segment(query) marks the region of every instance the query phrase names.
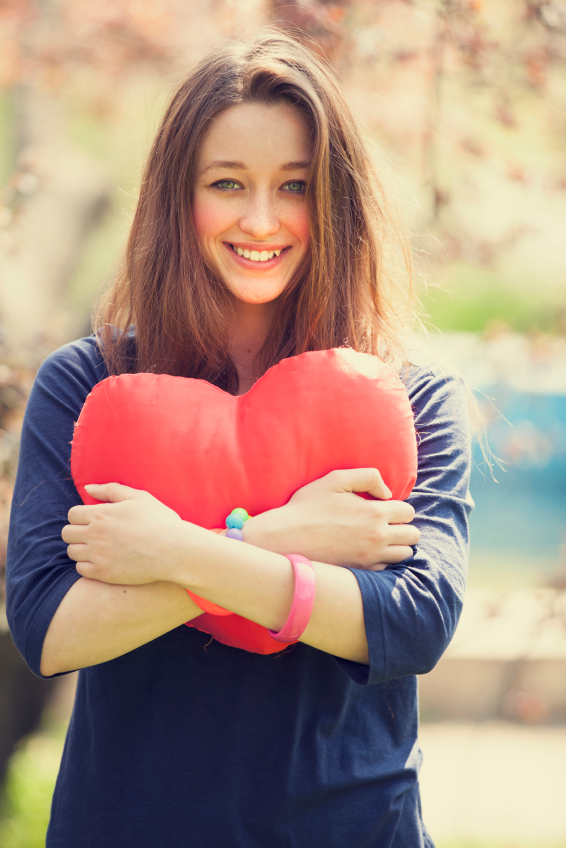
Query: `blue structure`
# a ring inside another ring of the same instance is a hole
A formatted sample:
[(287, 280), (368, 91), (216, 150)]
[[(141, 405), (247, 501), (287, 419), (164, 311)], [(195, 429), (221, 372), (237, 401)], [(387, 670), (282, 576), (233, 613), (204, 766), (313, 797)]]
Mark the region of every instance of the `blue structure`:
[(472, 563), (478, 563), (484, 558), (496, 563), (499, 556), (508, 568), (515, 562), (518, 567), (546, 572), (566, 565), (566, 395), (550, 395), (518, 392), (503, 386), (494, 386), (484, 392), (492, 398), (502, 416), (491, 423), (489, 440), (494, 454), (503, 461), (501, 468), (494, 466), (495, 482), (483, 461), (479, 447), (475, 451), (476, 466), (473, 471), (471, 489), (477, 505), (471, 520), (472, 542)]
[(492, 476), (477, 445), (470, 489), (477, 505), (471, 517), (471, 578), (481, 572), (481, 583), (493, 576), (496, 583), (504, 571), (508, 571), (508, 583), (515, 584), (524, 576), (529, 583), (540, 583), (561, 573), (566, 581), (566, 338), (522, 335), (505, 328), (487, 338), (477, 333), (450, 332), (419, 339), (417, 345), (430, 349), (433, 355), (458, 367), (470, 385), (478, 390), (478, 400), (488, 424), (487, 435), (493, 454), (501, 460), (501, 468), (495, 462)]

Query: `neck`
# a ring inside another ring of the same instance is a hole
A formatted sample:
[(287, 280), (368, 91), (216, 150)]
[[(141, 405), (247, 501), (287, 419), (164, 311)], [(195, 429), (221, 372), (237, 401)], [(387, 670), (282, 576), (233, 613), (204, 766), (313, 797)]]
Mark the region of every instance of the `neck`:
[(255, 383), (254, 365), (257, 356), (264, 344), (271, 325), (276, 306), (275, 301), (263, 304), (249, 304), (237, 300), (235, 318), (230, 337), (230, 353), (237, 368), (240, 381), (240, 394), (244, 393)]

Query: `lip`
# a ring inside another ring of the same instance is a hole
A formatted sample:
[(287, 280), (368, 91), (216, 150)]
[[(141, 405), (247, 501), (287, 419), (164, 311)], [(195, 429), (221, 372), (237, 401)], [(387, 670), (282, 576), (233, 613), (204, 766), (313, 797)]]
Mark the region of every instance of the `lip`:
[[(282, 262), (283, 258), (290, 249), (290, 245), (278, 246), (270, 246), (263, 244), (224, 242), (224, 246), (234, 261), (244, 268), (257, 271), (268, 270), (275, 267)], [(261, 252), (261, 250), (281, 250), (281, 254), (263, 262), (247, 259), (238, 255), (236, 251), (232, 248), (232, 245), (241, 249), (246, 249)]]

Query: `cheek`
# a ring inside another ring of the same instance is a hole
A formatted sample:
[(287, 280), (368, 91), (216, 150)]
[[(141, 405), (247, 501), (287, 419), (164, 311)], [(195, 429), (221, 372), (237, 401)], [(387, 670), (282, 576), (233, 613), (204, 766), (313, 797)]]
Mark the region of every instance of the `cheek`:
[(310, 239), (308, 215), (306, 206), (304, 206), (299, 209), (293, 210), (293, 213), (289, 216), (287, 225), (301, 244), (305, 251), (308, 247)]
[(193, 199), (192, 208), (193, 220), (196, 233), (201, 245), (205, 247), (208, 240), (215, 237), (225, 231), (229, 227), (229, 222), (225, 205), (215, 202), (215, 198), (203, 196), (197, 191)]

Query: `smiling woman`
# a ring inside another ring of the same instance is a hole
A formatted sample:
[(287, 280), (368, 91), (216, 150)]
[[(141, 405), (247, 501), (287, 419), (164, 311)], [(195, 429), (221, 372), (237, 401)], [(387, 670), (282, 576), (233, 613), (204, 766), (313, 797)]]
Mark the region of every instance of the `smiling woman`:
[(7, 611), (14, 639), (34, 672), (48, 677), (80, 668), (77, 696), (53, 801), (46, 848), (189, 848), (319, 848), (407, 848), (432, 846), (419, 809), (416, 676), (435, 665), (454, 632), (461, 606), (467, 550), (469, 447), (465, 395), (452, 375), (405, 355), (411, 315), (409, 256), (339, 84), (326, 64), (288, 37), (267, 30), (248, 42), (231, 42), (203, 59), (173, 95), (148, 158), (122, 272), (105, 297), (97, 333), (58, 350), (40, 368), (26, 411), (9, 537)]
[(227, 109), (214, 120), (202, 140), (197, 161), (197, 174), (192, 193), (193, 224), (206, 261), (233, 296), (234, 317), (229, 344), (238, 371), (240, 393), (249, 389), (258, 375), (254, 371), (254, 363), (263, 345), (277, 306), (277, 300), (305, 265), (309, 251), (309, 220), (306, 198), (307, 175), (312, 153), (309, 123), (303, 113), (288, 102), (275, 102), (271, 104), (245, 103)]

